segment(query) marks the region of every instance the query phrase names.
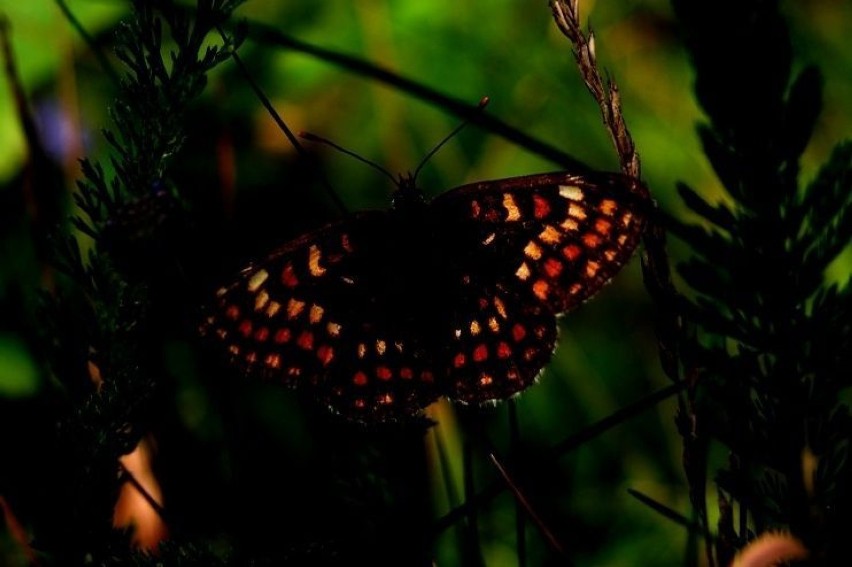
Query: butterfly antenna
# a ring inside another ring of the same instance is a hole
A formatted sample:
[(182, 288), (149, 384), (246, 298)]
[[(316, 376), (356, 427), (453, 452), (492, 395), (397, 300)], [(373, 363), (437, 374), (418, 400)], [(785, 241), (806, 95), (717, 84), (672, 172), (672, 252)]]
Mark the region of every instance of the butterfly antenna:
[[(267, 111), (285, 135), (290, 143), (303, 159), (309, 159), (307, 152), (289, 127), (274, 107), (269, 99), (255, 80), (242, 60), (234, 48), (230, 54), (238, 69)], [(322, 170), (317, 168), (316, 173), (322, 185), (340, 211), (346, 214), (347, 210), (345, 203), (341, 200)], [(221, 28), (217, 28), (224, 41), (226, 36)]]
[(327, 139), (311, 133), (309, 132), (300, 132), (299, 137), (306, 140), (325, 144), (370, 166), (382, 173), (394, 182), (396, 185), (398, 182), (387, 170), (374, 162), (363, 157)]
[[(469, 124), (471, 118), (468, 118), (460, 124), (443, 139), (425, 156), (416, 169), (412, 178), (416, 179), (419, 173), (419, 172), (432, 156), (436, 154), (445, 144), (465, 127)], [(486, 107), (489, 102), (489, 97), (483, 97), (477, 105), (476, 112), (482, 111)]]

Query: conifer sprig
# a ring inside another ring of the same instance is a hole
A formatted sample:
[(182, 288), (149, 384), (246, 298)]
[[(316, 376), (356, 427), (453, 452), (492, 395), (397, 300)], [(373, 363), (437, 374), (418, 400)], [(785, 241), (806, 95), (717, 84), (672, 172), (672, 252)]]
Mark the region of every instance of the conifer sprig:
[[(819, 561), (842, 562), (839, 526), (849, 510), (847, 460), (843, 457), (852, 433), (848, 407), (837, 394), (848, 384), (850, 286), (826, 286), (823, 272), (852, 238), (852, 154), (848, 143), (839, 145), (813, 182), (804, 186), (800, 179), (800, 160), (821, 109), (821, 79), (818, 70), (808, 66), (791, 81), (792, 51), (787, 28), (775, 2), (695, 2), (673, 1), (696, 72), (696, 93), (709, 121), (698, 128), (704, 150), (730, 200), (727, 204), (710, 203), (685, 184), (678, 188), (685, 203), (701, 220), (701, 225), (674, 221), (672, 229), (692, 247), (693, 257), (679, 267), (696, 296), (684, 304), (685, 314), (701, 331), (688, 350), (696, 369), (696, 430), (708, 441), (719, 441), (730, 450), (729, 464), (712, 474), (720, 493), (719, 536), (714, 561), (723, 566), (756, 535), (771, 529), (790, 529)], [(703, 506), (704, 486), (691, 486), (696, 507)], [(741, 517), (738, 527), (733, 525), (733, 509)], [(726, 29), (724, 42), (719, 40), (719, 29)], [(833, 502), (824, 496), (833, 490)]]

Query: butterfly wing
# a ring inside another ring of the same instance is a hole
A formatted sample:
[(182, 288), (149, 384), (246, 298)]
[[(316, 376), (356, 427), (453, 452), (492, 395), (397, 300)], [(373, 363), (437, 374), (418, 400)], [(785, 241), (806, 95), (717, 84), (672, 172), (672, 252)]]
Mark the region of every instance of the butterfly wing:
[(638, 181), (624, 176), (604, 173), (577, 175), (552, 173), (471, 184), (447, 192), (432, 201), (433, 214), (446, 221), (446, 233), (453, 238), (441, 244), (453, 258), (452, 263), (459, 267), (456, 310), (445, 333), (448, 346), (442, 362), (450, 368), (453, 378), (448, 382), (448, 397), (470, 402), (504, 398), (530, 385), (551, 356), (556, 336), (555, 316), (570, 311), (601, 289), (629, 259), (638, 243), (645, 224), (648, 192)]
[(346, 417), (357, 419), (379, 419), (416, 412), (436, 398), (431, 362), (418, 342), (418, 337), (389, 317), (383, 302), (384, 291), (390, 284), (383, 261), (387, 248), (387, 212), (367, 212), (307, 234), (282, 246), (263, 260), (244, 269), (232, 283), (218, 290), (215, 302), (202, 326), (202, 333), (213, 338), (234, 366), (248, 374), (256, 374), (294, 388), (308, 388), (321, 400)]
[(552, 312), (544, 306), (527, 300), (517, 293), (499, 284), (472, 283), (463, 290), (457, 309), (453, 314), (449, 334), (445, 331), (447, 348), (443, 363), (449, 366), (448, 378), (444, 390), (450, 398), (468, 403), (477, 403), (506, 398), (528, 387), (551, 358), (557, 335), (556, 320)]

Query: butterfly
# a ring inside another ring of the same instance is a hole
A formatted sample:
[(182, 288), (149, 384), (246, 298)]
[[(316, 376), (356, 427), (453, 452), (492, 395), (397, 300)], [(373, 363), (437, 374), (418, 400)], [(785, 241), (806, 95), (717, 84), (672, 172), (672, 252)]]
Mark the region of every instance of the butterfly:
[(505, 399), (532, 385), (556, 349), (557, 317), (571, 311), (600, 290), (632, 256), (647, 222), (649, 191), (636, 179), (618, 174), (557, 172), (481, 182), (457, 187), (428, 201), (416, 186), (414, 176), (400, 176), (390, 210), (359, 212), (294, 239), (242, 270), (232, 282), (218, 290), (201, 329), (240, 371), (308, 391), (338, 414), (356, 421), (390, 420), (416, 415), (441, 396), (470, 405)]

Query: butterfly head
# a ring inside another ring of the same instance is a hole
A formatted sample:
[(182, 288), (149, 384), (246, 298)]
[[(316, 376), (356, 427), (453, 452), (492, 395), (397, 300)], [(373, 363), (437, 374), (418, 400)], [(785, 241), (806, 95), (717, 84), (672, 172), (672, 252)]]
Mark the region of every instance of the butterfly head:
[(394, 209), (400, 211), (410, 211), (420, 209), (426, 205), (426, 200), (422, 191), (417, 187), (416, 180), (416, 175), (409, 172), (406, 175), (400, 174), (395, 182), (397, 186), (397, 190), (392, 195), (392, 204)]

